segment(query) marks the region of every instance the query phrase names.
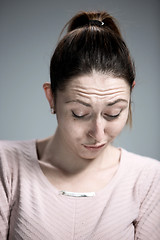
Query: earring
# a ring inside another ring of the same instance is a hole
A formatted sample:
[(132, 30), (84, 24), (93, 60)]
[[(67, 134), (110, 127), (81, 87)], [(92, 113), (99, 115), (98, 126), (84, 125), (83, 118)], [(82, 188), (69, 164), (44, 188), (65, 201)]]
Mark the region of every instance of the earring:
[(51, 114), (54, 114), (55, 112), (53, 107), (51, 107), (50, 111), (51, 109)]

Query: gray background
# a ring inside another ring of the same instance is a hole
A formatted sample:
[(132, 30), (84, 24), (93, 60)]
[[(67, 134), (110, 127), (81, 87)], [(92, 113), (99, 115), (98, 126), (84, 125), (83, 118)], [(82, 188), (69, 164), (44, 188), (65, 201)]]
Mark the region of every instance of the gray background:
[(40, 1), (36, 0), (32, 1), (17, 0), (11, 1), (1, 0), (0, 3), (0, 139), (17, 140), (24, 140), (38, 138), (43, 138), (52, 135), (56, 127), (56, 117), (50, 114), (50, 110), (43, 91), (42, 86), (45, 81), (49, 81), (49, 61), (58, 39), (60, 32), (65, 24), (77, 11), (84, 10), (106, 10), (114, 16), (119, 22), (124, 37), (129, 47), (136, 64), (137, 73), (136, 80), (136, 86), (132, 95), (133, 105), (133, 125), (132, 129), (126, 128), (116, 141), (115, 144), (137, 153), (160, 159), (160, 146), (159, 142), (160, 136), (159, 126), (160, 120), (160, 113), (159, 109), (160, 99), (159, 93), (160, 87), (159, 72), (160, 64), (160, 29), (159, 22), (160, 0), (94, 0), (89, 1), (83, 0), (78, 1), (68, 0), (70, 1), (61, 0), (57, 1), (49, 0)]

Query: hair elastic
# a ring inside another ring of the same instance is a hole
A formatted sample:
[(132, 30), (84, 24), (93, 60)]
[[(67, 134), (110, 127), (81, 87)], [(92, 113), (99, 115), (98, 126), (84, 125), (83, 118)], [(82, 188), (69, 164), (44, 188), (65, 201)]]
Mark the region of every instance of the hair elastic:
[(89, 20), (89, 25), (96, 26), (94, 25), (99, 26), (103, 26), (104, 24), (104, 22), (97, 20)]

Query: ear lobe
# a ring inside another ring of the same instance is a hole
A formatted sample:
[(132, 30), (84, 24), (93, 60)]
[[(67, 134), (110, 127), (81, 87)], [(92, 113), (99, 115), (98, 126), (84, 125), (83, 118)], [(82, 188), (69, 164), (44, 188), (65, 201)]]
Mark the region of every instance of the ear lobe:
[(132, 90), (134, 88), (136, 84), (135, 79), (132, 84)]
[(50, 108), (54, 108), (54, 99), (51, 88), (51, 84), (47, 82), (43, 84), (43, 87), (45, 94), (50, 106)]

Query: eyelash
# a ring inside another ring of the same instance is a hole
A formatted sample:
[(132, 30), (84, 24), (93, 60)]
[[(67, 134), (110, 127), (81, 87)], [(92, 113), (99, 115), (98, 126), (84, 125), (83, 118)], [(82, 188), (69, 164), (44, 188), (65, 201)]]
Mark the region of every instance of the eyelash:
[(73, 117), (80, 119), (81, 119), (88, 115), (89, 114), (87, 114), (80, 116), (76, 115), (72, 110), (72, 113)]
[(111, 118), (106, 120), (108, 120), (111, 121), (119, 117), (119, 116), (121, 112), (121, 111), (116, 115), (111, 115), (105, 114), (106, 118)]
[[(121, 111), (116, 115), (111, 115), (105, 114), (105, 117), (107, 118), (111, 118), (106, 120), (108, 120), (111, 121), (119, 117), (119, 116), (121, 112)], [(88, 115), (89, 114), (87, 114), (80, 116), (77, 115), (72, 111), (73, 118), (74, 117), (78, 119), (82, 119)]]

